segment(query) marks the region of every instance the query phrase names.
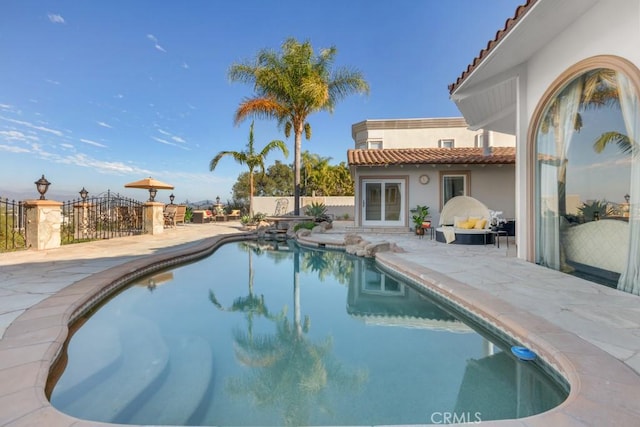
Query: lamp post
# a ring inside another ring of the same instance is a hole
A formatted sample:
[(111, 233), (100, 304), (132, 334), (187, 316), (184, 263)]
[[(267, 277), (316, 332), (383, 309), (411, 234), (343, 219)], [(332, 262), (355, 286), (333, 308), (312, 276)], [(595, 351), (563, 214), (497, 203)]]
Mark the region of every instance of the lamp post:
[(49, 186), (51, 183), (45, 178), (44, 173), (41, 178), (33, 183), (37, 184), (36, 185), (37, 190), (40, 195), (40, 200), (45, 200), (45, 196), (44, 196), (47, 191)]
[(157, 189), (153, 188), (149, 188), (150, 197), (149, 201), (152, 202), (154, 202), (155, 197), (157, 193)]
[(83, 202), (85, 202), (88, 195), (88, 191), (83, 187), (81, 191), (79, 193), (81, 197)]
[(219, 206), (220, 206), (220, 198), (218, 195), (216, 198), (216, 205)]
[(171, 206), (172, 204), (173, 206), (173, 202), (175, 198), (175, 197), (173, 193), (172, 192), (170, 196), (169, 197)]

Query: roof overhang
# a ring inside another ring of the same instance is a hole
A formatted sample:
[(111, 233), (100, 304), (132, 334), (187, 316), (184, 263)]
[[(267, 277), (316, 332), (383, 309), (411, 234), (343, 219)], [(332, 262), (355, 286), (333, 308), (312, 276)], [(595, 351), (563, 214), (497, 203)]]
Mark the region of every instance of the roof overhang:
[(540, 49), (551, 42), (581, 15), (593, 6), (599, 0), (564, 0), (560, 2), (548, 0), (528, 0), (525, 5), (519, 7), (513, 18), (509, 19), (502, 30), (498, 31), (494, 40), (489, 41), (486, 49), (482, 50), (479, 54), (450, 88), (450, 97), (455, 102), (471, 129), (485, 129), (515, 135), (516, 127), (516, 110), (518, 90), (518, 77), (524, 64)]
[(365, 166), (371, 167), (375, 166), (410, 165), (421, 165), (425, 164), (436, 165), (441, 164), (445, 165), (456, 164), (468, 165), (515, 164), (515, 147), (491, 147), (487, 153), (483, 148), (461, 147), (459, 148), (414, 148), (392, 149), (351, 149), (347, 151), (348, 164), (350, 168)]

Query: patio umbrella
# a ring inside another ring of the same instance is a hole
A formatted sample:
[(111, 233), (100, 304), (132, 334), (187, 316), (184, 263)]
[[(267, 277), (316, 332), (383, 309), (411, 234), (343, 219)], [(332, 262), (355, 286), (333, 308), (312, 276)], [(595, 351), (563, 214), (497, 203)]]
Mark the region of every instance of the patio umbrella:
[(154, 199), (158, 189), (174, 189), (174, 186), (149, 177), (141, 180), (132, 182), (124, 185), (125, 188), (134, 188), (149, 189), (150, 197), (149, 201), (154, 201)]

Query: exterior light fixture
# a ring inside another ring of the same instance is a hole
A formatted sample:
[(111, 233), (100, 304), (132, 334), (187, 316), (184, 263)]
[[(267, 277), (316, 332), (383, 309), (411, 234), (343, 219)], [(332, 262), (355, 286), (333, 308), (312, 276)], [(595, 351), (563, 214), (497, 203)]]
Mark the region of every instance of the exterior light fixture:
[(172, 206), (175, 198), (175, 197), (173, 193), (169, 196), (170, 202), (170, 203)]
[(216, 198), (216, 205), (220, 205), (220, 198), (218, 195)]
[(153, 202), (157, 193), (157, 189), (152, 187), (150, 188), (149, 189), (150, 197), (149, 201), (152, 202)]
[(88, 191), (83, 187), (81, 191), (79, 193), (83, 201), (83, 202), (87, 200), (86, 199), (88, 195)]
[(625, 194), (624, 198), (627, 204), (628, 204), (630, 200), (630, 196), (627, 192), (627, 194)]
[(37, 190), (40, 195), (40, 200), (45, 200), (45, 196), (44, 196), (47, 191), (49, 186), (51, 183), (45, 178), (44, 173), (41, 178), (33, 183), (37, 184), (36, 185)]

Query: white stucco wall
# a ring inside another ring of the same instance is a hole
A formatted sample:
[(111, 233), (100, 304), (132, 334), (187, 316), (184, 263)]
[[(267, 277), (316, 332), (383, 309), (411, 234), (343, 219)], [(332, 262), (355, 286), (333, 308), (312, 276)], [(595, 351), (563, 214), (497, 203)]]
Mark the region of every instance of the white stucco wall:
[[(477, 135), (482, 135), (482, 130), (472, 131), (465, 126), (435, 126), (431, 122), (439, 119), (412, 119), (402, 120), (369, 121), (357, 124), (358, 130), (354, 136), (354, 147), (358, 148), (366, 142), (381, 142), (384, 149), (410, 148), (428, 148), (439, 147), (439, 140), (454, 139), (454, 147), (474, 147)], [(515, 136), (496, 132), (492, 132), (489, 145), (498, 147), (515, 146)], [(381, 128), (381, 123), (387, 124), (386, 128)], [(449, 119), (459, 121), (465, 123), (460, 119)]]
[(582, 60), (598, 55), (614, 55), (622, 57), (630, 61), (640, 68), (640, 2), (636, 0), (601, 0), (571, 24), (549, 44), (532, 56), (527, 63), (527, 90), (526, 94), (527, 128), (537, 105), (542, 96), (549, 86), (566, 70)]
[[(640, 69), (640, 0), (601, 0), (570, 24), (548, 44), (531, 56), (525, 63), (518, 67), (519, 85), (521, 92), (518, 108), (520, 122), (517, 127), (517, 140), (530, 143), (527, 138), (533, 115), (545, 92), (561, 74), (580, 61), (599, 55), (615, 55), (626, 59)], [(533, 188), (527, 185), (528, 164), (526, 144), (518, 142), (517, 161), (519, 165), (516, 177), (518, 198), (516, 202), (517, 210), (516, 215), (520, 220), (517, 234), (519, 239), (525, 235), (525, 228), (535, 217), (525, 202), (529, 196), (527, 191)], [(529, 251), (530, 246), (519, 240), (519, 257), (529, 259), (535, 255)], [(553, 7), (553, 2), (547, 2), (547, 7)], [(525, 239), (536, 239), (531, 234)]]
[[(457, 167), (453, 165), (449, 168), (445, 166), (438, 166), (422, 165), (417, 168), (413, 165), (404, 167), (394, 166), (379, 168), (362, 168), (355, 177), (356, 185), (359, 185), (361, 178), (381, 178), (390, 176), (397, 177), (408, 177), (408, 206), (410, 210), (419, 204), (429, 206), (431, 221), (437, 225), (439, 219), (440, 205), (440, 172), (464, 171), (470, 171), (470, 191), (469, 195), (483, 202), (489, 209), (504, 211), (504, 217), (509, 219), (515, 217), (515, 165), (496, 165)], [(419, 177), (426, 173), (430, 179), (427, 185), (419, 183)], [(356, 224), (360, 223), (359, 200), (356, 204), (355, 214), (357, 218)], [(407, 227), (411, 227), (411, 213), (406, 211)]]

